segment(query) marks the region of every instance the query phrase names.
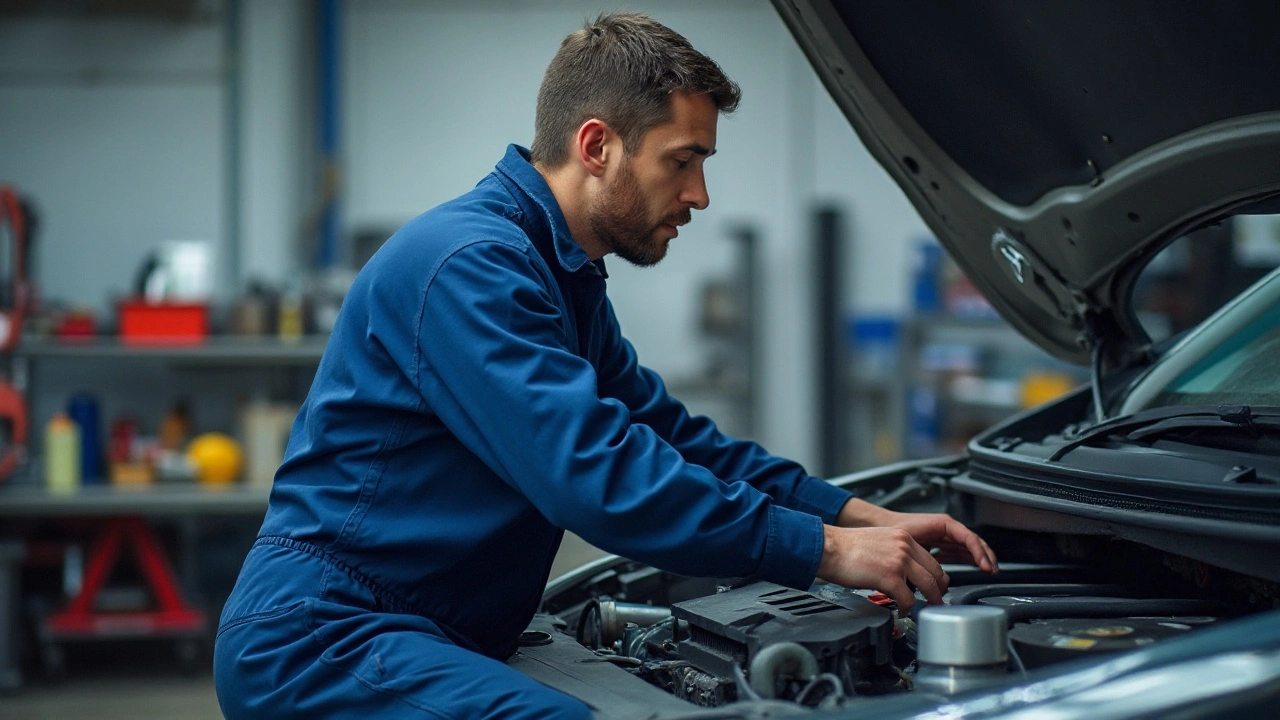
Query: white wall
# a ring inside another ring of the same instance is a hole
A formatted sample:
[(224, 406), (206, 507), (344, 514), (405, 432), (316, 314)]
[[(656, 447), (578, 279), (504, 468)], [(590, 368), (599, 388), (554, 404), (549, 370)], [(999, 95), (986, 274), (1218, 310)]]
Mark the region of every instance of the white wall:
[[(697, 295), (706, 278), (727, 273), (734, 257), (728, 229), (750, 223), (760, 234), (765, 389), (757, 435), (773, 451), (807, 462), (815, 458), (810, 213), (819, 203), (844, 209), (852, 243), (845, 310), (905, 311), (910, 242), (925, 227), (843, 120), (767, 0), (648, 0), (629, 4), (682, 32), (742, 85), (745, 97), (738, 112), (720, 123), (717, 155), (707, 166), (712, 203), (681, 234), (664, 264), (646, 271), (611, 262), (610, 294), (642, 360), (672, 379), (692, 377), (703, 368), (705, 348), (696, 328)], [(45, 295), (103, 307), (109, 293), (125, 290), (144, 251), (165, 238), (196, 237), (216, 240), (226, 255), (227, 154), (221, 24), (59, 19), (0, 21), (0, 179), (11, 180), (39, 201), (46, 220), (39, 278)], [(509, 142), (530, 143), (537, 86), (562, 37), (607, 6), (581, 0), (472, 0), (349, 0), (344, 7), (342, 100), (345, 229), (394, 225), (468, 189), (494, 166)], [(250, 276), (286, 280), (302, 265), (297, 254), (315, 198), (314, 8), (304, 0), (243, 2), (241, 27), (240, 278), (223, 278), (228, 290)]]

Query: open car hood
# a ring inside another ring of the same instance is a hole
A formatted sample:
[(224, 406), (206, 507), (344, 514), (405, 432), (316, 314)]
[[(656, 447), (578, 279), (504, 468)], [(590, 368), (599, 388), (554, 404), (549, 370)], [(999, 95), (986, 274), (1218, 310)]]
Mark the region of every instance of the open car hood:
[(1162, 247), (1187, 232), (1233, 214), (1280, 212), (1280, 5), (1268, 0), (1177, 3), (1149, 0), (1115, 3), (1062, 0), (964, 2), (820, 0), (774, 0), (774, 5), (854, 129), (975, 285), (1014, 328), (1050, 353), (1069, 362), (1086, 365), (1099, 342), (1109, 365), (1124, 364), (1142, 354), (1149, 341), (1132, 310), (1130, 293), (1137, 274)]

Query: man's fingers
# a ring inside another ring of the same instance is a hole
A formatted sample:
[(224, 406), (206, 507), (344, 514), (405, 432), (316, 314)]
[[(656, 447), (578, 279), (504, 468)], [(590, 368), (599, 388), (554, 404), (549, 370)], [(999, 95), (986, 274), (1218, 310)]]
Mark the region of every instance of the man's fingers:
[(919, 564), (910, 564), (907, 570), (907, 578), (925, 597), (930, 604), (941, 604), (942, 592), (941, 584), (929, 570)]
[(936, 559), (920, 545), (911, 540), (909, 547), (910, 556), (906, 574), (907, 579), (917, 587), (930, 603), (940, 603), (942, 594), (949, 583), (949, 579)]
[(878, 588), (891, 598), (897, 605), (900, 613), (905, 613), (915, 604), (915, 598), (914, 594), (905, 582), (900, 581), (896, 583), (889, 583), (883, 588)]
[(990, 572), (999, 572), (998, 560), (994, 551), (986, 542), (980, 538), (979, 539), (985, 551), (991, 566)]
[(998, 569), (994, 554), (984, 540), (978, 535), (958, 521), (948, 517), (947, 528), (947, 535), (949, 540), (953, 542), (963, 544), (970, 556), (973, 563), (986, 572), (993, 573)]
[(933, 577), (938, 584), (943, 585), (946, 575), (937, 559), (932, 556), (927, 549), (917, 543), (913, 540), (911, 540), (908, 548), (911, 556), (916, 562), (920, 566)]
[(965, 545), (972, 557), (975, 564), (983, 570), (987, 572), (995, 572), (996, 567), (994, 561), (989, 554), (989, 548), (985, 547), (985, 544), (980, 537), (970, 531), (969, 536), (965, 541)]

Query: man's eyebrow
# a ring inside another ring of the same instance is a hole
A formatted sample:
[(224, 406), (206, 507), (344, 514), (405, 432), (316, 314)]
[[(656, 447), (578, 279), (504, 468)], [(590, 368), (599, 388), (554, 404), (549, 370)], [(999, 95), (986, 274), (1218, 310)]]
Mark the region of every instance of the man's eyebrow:
[(717, 152), (715, 148), (710, 148), (695, 142), (673, 148), (671, 152), (691, 151), (695, 154), (709, 157)]

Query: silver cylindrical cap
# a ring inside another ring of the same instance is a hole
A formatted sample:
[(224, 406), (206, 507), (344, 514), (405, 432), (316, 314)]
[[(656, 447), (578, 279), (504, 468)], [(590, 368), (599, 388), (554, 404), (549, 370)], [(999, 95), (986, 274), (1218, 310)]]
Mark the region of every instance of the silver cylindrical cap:
[(1003, 608), (978, 605), (932, 606), (920, 610), (918, 622), (918, 660), (922, 663), (953, 666), (977, 666), (1004, 663), (1008, 660), (1007, 639), (1008, 616)]

